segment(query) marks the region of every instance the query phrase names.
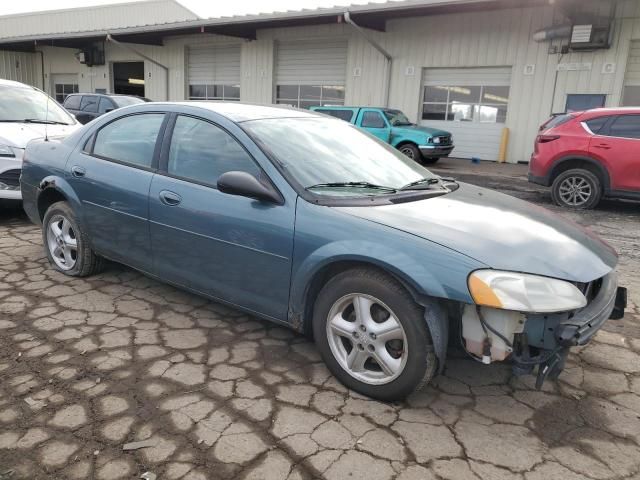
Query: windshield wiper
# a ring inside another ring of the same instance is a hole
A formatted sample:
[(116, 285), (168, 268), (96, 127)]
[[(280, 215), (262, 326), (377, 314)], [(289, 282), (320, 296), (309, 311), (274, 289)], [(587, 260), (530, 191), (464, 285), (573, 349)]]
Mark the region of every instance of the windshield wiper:
[(432, 185), (440, 183), (442, 179), (435, 177), (428, 178), (423, 178), (419, 180), (410, 183), (400, 188), (401, 191), (406, 190), (413, 190), (423, 188), (428, 188)]
[(70, 125), (70, 124), (62, 122), (52, 120), (40, 119), (24, 119), (20, 122), (29, 123), (43, 124), (62, 125)]
[(390, 192), (395, 192), (398, 190), (392, 187), (384, 186), (373, 184), (369, 182), (363, 181), (358, 181), (356, 182), (344, 182), (322, 183), (313, 185), (305, 188), (305, 190), (309, 190), (317, 188), (340, 188), (344, 187), (367, 188), (371, 189), (384, 190)]

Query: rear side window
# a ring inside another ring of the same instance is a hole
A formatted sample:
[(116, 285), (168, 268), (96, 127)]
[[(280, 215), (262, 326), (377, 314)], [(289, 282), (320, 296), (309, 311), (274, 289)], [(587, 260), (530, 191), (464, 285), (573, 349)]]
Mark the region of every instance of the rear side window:
[(224, 173), (231, 171), (244, 171), (256, 176), (261, 175), (261, 170), (245, 150), (229, 133), (217, 126), (203, 120), (184, 116), (179, 116), (176, 121), (172, 136), (167, 169), (169, 174), (213, 186), (217, 185), (218, 178)]
[(87, 96), (83, 96), (80, 105), (80, 111), (94, 113), (98, 111), (98, 97), (89, 95), (85, 95)]
[(373, 128), (384, 128), (386, 125), (381, 113), (376, 111), (368, 111), (364, 112), (361, 125), (362, 127)]
[(640, 115), (620, 115), (610, 124), (608, 135), (614, 137), (630, 138), (635, 139), (640, 139)]
[(604, 117), (599, 117), (588, 120), (585, 122), (591, 132), (595, 134), (599, 134), (602, 129), (611, 117), (609, 116), (602, 116)]
[(350, 110), (337, 110), (339, 109), (332, 110), (328, 110), (322, 109), (324, 110), (317, 110), (321, 113), (323, 113), (340, 119), (346, 121), (350, 122), (353, 116), (354, 112)]
[(80, 102), (82, 97), (78, 95), (71, 95), (66, 98), (66, 99), (64, 103), (64, 107), (68, 109), (78, 110), (80, 106)]
[(120, 118), (108, 124), (98, 131), (93, 149), (93, 154), (100, 157), (143, 167), (151, 167), (157, 138), (164, 118), (164, 114), (155, 113), (134, 115)]

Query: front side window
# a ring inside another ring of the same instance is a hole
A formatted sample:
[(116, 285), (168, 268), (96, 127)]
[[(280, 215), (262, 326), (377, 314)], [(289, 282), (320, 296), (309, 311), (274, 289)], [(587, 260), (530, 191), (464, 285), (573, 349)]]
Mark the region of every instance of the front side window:
[[(337, 119), (314, 117), (310, 118), (285, 118), (256, 120), (243, 122), (243, 127), (261, 147), (271, 155), (282, 167), (283, 172), (303, 188), (323, 196), (345, 196), (358, 197), (388, 193), (390, 189), (397, 189), (423, 178), (435, 178), (430, 172), (392, 147), (350, 124)], [(364, 187), (342, 187), (326, 185), (346, 182), (356, 182), (385, 187), (385, 189)]]
[(298, 108), (303, 108), (307, 109), (312, 106), (339, 105), (344, 105), (344, 98), (345, 92), (343, 86), (319, 85), (278, 85), (276, 88), (276, 103), (279, 104), (289, 105)]
[(80, 105), (80, 111), (85, 112), (94, 113), (98, 111), (98, 97), (89, 95), (82, 96), (82, 99)]
[(22, 86), (4, 85), (0, 85), (0, 121), (9, 122), (19, 122), (27, 120), (31, 122), (54, 122), (71, 125), (76, 123), (74, 119), (54, 100), (43, 92), (30, 87)]
[(507, 114), (510, 87), (485, 85), (481, 86), (455, 86), (444, 85), (440, 86), (424, 86), (423, 95), (422, 120), (439, 120), (484, 123), (505, 123)]
[(214, 85), (189, 85), (189, 100), (211, 100), (234, 101), (240, 101), (240, 85), (227, 85), (218, 84)]
[(98, 131), (93, 148), (93, 154), (100, 157), (143, 167), (151, 168), (152, 164), (156, 142), (165, 114), (155, 113), (128, 116), (120, 118), (106, 125)]
[(608, 136), (617, 137), (636, 139), (640, 139), (640, 115), (620, 115), (611, 124), (609, 128)]
[(107, 111), (113, 110), (115, 107), (110, 99), (105, 97), (101, 97), (99, 103), (98, 113), (102, 114), (107, 113)]
[(367, 128), (385, 128), (386, 124), (384, 119), (380, 113), (376, 111), (364, 111), (362, 119), (361, 126)]
[(54, 87), (56, 100), (61, 104), (66, 100), (67, 96), (73, 93), (78, 93), (79, 89), (78, 84), (72, 83), (56, 83)]
[(224, 173), (231, 171), (244, 171), (256, 176), (260, 176), (260, 169), (249, 155), (231, 135), (219, 127), (209, 122), (191, 117), (179, 116), (176, 121), (172, 137), (167, 168), (168, 174), (209, 185), (215, 186), (219, 177)]

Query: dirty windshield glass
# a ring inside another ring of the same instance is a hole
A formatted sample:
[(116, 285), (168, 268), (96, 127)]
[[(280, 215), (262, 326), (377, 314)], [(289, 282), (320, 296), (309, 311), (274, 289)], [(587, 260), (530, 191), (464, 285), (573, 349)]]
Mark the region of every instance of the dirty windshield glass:
[(50, 123), (73, 124), (75, 123), (68, 113), (54, 100), (41, 91), (26, 87), (4, 85), (0, 87), (0, 122), (11, 122)]
[(242, 124), (249, 134), (279, 162), (300, 186), (318, 194), (334, 196), (355, 196), (388, 194), (409, 184), (425, 178), (436, 178), (436, 176), (414, 161), (409, 159), (392, 147), (370, 135), (343, 121), (323, 118), (279, 118), (249, 121)]

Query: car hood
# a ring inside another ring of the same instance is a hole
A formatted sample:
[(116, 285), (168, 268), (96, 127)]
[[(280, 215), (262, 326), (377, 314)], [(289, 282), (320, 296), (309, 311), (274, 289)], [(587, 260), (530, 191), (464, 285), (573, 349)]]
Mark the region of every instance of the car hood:
[(426, 134), (429, 136), (449, 136), (450, 132), (434, 128), (417, 125), (412, 125), (410, 126), (394, 126), (393, 130), (395, 134), (402, 134), (406, 135), (412, 133), (418, 132)]
[(588, 282), (608, 274), (617, 265), (617, 255), (613, 249), (590, 231), (539, 206), (494, 191), (462, 183), (458, 190), (441, 196), (413, 202), (367, 207), (336, 207), (348, 214), (401, 230), (447, 247), (466, 255), (495, 269), (530, 273), (577, 282)]
[(24, 149), (29, 141), (45, 137), (45, 126), (47, 136), (53, 138), (58, 138), (65, 137), (81, 127), (79, 123), (68, 125), (50, 125), (26, 123), (0, 123), (0, 143), (17, 148)]

